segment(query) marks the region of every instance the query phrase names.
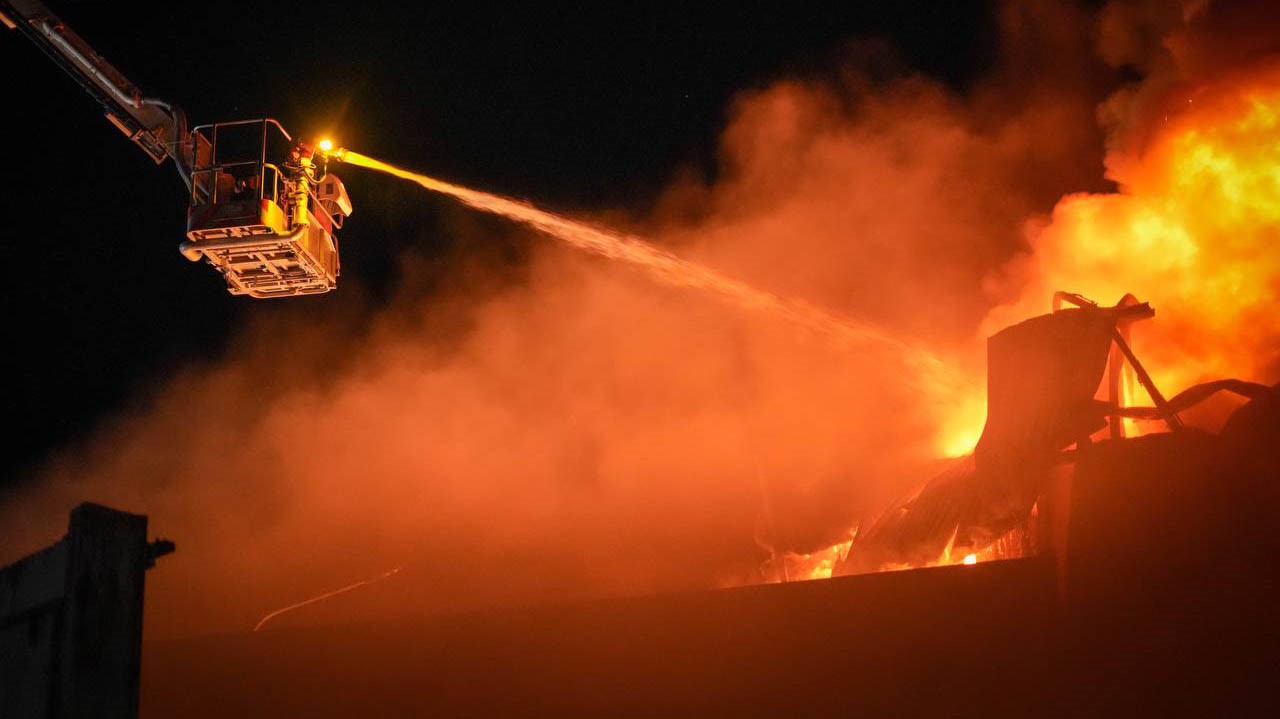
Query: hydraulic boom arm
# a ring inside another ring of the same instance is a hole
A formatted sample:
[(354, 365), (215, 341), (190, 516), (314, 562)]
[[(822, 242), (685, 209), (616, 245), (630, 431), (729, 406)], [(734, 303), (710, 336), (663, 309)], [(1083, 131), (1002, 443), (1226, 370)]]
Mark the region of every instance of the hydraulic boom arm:
[(161, 100), (147, 97), (135, 86), (38, 0), (0, 0), (0, 23), (25, 35), (66, 72), (101, 105), (108, 120), (140, 147), (158, 164), (171, 157), (184, 181), (190, 188), (193, 158), (184, 114), (181, 110)]

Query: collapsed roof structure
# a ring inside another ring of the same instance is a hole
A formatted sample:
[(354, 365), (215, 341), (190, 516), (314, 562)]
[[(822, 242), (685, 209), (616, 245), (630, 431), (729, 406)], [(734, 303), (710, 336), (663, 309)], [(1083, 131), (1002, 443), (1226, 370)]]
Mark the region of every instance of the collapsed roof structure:
[[(1187, 440), (1200, 432), (1187, 427), (1178, 415), (1221, 391), (1264, 402), (1277, 391), (1265, 385), (1232, 379), (1200, 383), (1166, 399), (1130, 346), (1130, 325), (1155, 316), (1154, 308), (1128, 294), (1114, 306), (1103, 307), (1079, 295), (1061, 292), (1054, 297), (1054, 311), (1006, 328), (988, 339), (987, 423), (973, 453), (926, 484), (913, 498), (888, 512), (859, 533), (837, 573), (854, 574), (894, 566), (923, 566), (945, 552), (962, 555), (991, 546), (1003, 538), (1012, 542), (1015, 555), (1035, 552), (1035, 544), (1053, 541), (1045, 535), (1050, 524), (1066, 522), (1065, 506), (1053, 506), (1051, 486), (1056, 479), (1070, 479), (1062, 470), (1078, 464), (1100, 441), (1124, 441), (1127, 419), (1161, 420), (1167, 431)], [(1151, 406), (1125, 406), (1124, 373), (1130, 372), (1151, 400)]]

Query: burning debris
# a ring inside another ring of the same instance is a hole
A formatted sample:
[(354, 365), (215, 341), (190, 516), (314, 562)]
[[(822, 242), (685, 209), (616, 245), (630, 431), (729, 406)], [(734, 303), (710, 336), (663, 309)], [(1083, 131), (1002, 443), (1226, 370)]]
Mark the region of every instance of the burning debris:
[[(1102, 435), (1122, 442), (1128, 418), (1161, 419), (1172, 433), (1188, 431), (1178, 415), (1220, 391), (1230, 391), (1252, 400), (1266, 400), (1275, 390), (1264, 385), (1231, 379), (1201, 383), (1167, 401), (1131, 348), (1129, 324), (1154, 317), (1154, 309), (1127, 294), (1115, 307), (1101, 307), (1078, 295), (1059, 293), (1055, 298), (1055, 312), (1022, 322), (995, 334), (988, 342), (988, 420), (973, 455), (925, 485), (915, 498), (882, 516), (859, 535), (836, 573), (856, 573), (881, 569), (977, 561), (977, 557), (1006, 558), (1031, 554), (1044, 539), (1036, 535), (1047, 521), (1042, 506), (1053, 481)], [(1127, 405), (1123, 377), (1132, 371), (1154, 405), (1148, 407)], [(1076, 307), (1061, 309), (1064, 299)], [(1049, 506), (1054, 513), (1066, 508)]]

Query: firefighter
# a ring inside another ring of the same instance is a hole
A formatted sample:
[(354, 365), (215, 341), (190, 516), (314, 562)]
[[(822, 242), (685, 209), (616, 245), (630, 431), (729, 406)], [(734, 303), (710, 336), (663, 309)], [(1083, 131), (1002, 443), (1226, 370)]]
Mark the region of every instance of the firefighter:
[(255, 199), (258, 197), (259, 179), (257, 175), (250, 175), (236, 180), (233, 192), (233, 200), (241, 200)]

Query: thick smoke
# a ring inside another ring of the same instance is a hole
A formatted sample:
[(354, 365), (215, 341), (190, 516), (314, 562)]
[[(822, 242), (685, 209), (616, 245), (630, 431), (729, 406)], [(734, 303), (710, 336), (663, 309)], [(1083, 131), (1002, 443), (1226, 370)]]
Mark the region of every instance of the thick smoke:
[[(804, 331), (651, 281), (642, 274), (530, 237), (535, 250), (518, 281), (494, 281), (471, 268), (447, 291), (423, 292), (408, 270), (400, 301), (365, 316), (317, 326), (314, 316), (285, 311), (244, 334), (221, 359), (174, 376), (134, 413), (104, 426), (93, 440), (51, 459), (46, 478), (3, 510), (13, 555), (55, 538), (72, 504), (91, 499), (151, 515), (153, 530), (173, 536), (181, 549), (149, 576), (148, 631), (157, 636), (249, 628), (267, 610), (403, 565), (400, 575), (278, 622), (316, 622), (759, 581), (771, 551), (808, 551), (845, 540), (853, 528), (928, 477), (956, 437), (981, 427), (981, 388), (966, 398), (929, 392), (903, 380), (903, 365), (883, 350), (836, 351)], [(1066, 192), (1103, 191), (1103, 137), (1095, 115), (1114, 75), (1101, 60), (1128, 63), (1145, 48), (1139, 36), (1093, 44), (1152, 16), (1134, 8), (1129, 20), (1037, 3), (1010, 3), (1000, 14), (1006, 37), (997, 68), (963, 93), (893, 67), (879, 46), (855, 43), (826, 80), (794, 78), (742, 93), (729, 112), (714, 183), (684, 172), (636, 231), (743, 281), (878, 324), (934, 349), (979, 380), (983, 375), (981, 333), (996, 305), (1042, 313), (1053, 288), (1026, 250), (1046, 246), (1045, 216)], [(1105, 105), (1114, 129), (1122, 102)], [(1163, 77), (1154, 63), (1139, 69)]]

